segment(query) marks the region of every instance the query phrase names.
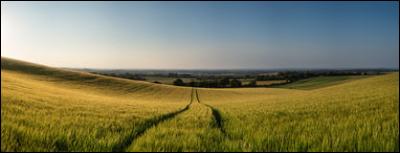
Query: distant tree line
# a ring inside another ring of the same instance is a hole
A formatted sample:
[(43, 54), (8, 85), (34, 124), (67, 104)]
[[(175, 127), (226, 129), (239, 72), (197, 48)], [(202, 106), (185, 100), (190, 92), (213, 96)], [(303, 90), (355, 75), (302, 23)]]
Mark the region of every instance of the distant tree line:
[(316, 72), (308, 71), (287, 71), (285, 72), (278, 72), (277, 74), (271, 75), (257, 75), (256, 78), (257, 81), (261, 81), (278, 80), (285, 80), (288, 82), (293, 82), (298, 80), (305, 79), (313, 77), (322, 76), (340, 76), (359, 75), (379, 74), (382, 72), (376, 72), (356, 71), (314, 71)]
[[(272, 87), (278, 85), (286, 84), (291, 83), (303, 79), (320, 76), (338, 76), (357, 75), (361, 75), (380, 74), (384, 71), (375, 70), (377, 71), (369, 70), (322, 70), (320, 71), (287, 71), (271, 73), (263, 74), (257, 74), (235, 75), (224, 76), (220, 75), (201, 75), (195, 76), (188, 74), (168, 73), (167, 75), (155, 74), (143, 74), (121, 73), (114, 73), (90, 72), (92, 73), (104, 75), (129, 79), (134, 80), (141, 80), (146, 81), (145, 77), (149, 76), (153, 76), (173, 78), (177, 78), (173, 83), (174, 85), (181, 86), (199, 87), (210, 88), (227, 88), (250, 87)], [(283, 80), (282, 82), (265, 85), (257, 85), (257, 81), (272, 81), (275, 80)], [(247, 84), (243, 84), (240, 80), (241, 79), (251, 80)], [(184, 82), (181, 78), (192, 78), (192, 80), (188, 82)], [(155, 81), (153, 83), (161, 84), (161, 82)]]
[[(226, 88), (233, 87), (231, 88), (243, 87), (243, 85), (241, 81), (239, 79), (231, 78), (225, 77), (227, 78), (219, 79), (202, 79), (198, 81), (191, 81), (186, 83), (181, 79), (179, 78), (174, 81), (173, 84), (179, 86), (186, 86), (195, 87), (214, 88)], [(255, 86), (255, 83), (254, 84)]]

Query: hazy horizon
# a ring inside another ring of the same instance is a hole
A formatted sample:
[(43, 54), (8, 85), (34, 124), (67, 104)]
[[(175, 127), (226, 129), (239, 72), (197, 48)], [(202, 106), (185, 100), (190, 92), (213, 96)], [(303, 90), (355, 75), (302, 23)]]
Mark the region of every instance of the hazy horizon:
[(382, 68), (399, 69), (399, 2), (1, 2), (1, 56), (55, 67), (105, 69), (167, 69), (176, 70), (260, 69), (338, 69), (361, 68)]

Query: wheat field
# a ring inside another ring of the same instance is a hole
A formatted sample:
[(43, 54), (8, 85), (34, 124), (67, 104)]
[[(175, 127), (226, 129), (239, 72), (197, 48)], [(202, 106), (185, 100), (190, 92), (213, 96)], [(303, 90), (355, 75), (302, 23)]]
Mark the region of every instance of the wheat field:
[(1, 151), (394, 151), (399, 152), (399, 73), (393, 73), (377, 76), (367, 77), (308, 89), (260, 88), (220, 89), (178, 87), (116, 78), (44, 66), (6, 58), (1, 58)]

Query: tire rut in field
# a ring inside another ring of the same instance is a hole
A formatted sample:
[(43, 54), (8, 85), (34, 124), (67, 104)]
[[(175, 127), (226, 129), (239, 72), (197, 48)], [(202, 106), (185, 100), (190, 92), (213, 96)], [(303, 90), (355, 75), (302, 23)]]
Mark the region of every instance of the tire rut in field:
[(191, 98), (190, 103), (183, 108), (183, 109), (173, 112), (161, 115), (144, 121), (143, 122), (139, 127), (134, 130), (120, 143), (114, 146), (112, 149), (113, 152), (121, 152), (126, 151), (127, 148), (137, 139), (142, 135), (149, 129), (156, 126), (160, 123), (173, 118), (179, 114), (184, 112), (188, 110), (193, 101), (194, 91), (192, 88), (191, 94)]
[(225, 135), (226, 133), (223, 127), (223, 120), (221, 114), (219, 110), (211, 106), (200, 102), (200, 101), (197, 89), (194, 91), (196, 92), (197, 102), (200, 103), (205, 106), (211, 109), (212, 113), (215, 123), (215, 124), (220, 131)]

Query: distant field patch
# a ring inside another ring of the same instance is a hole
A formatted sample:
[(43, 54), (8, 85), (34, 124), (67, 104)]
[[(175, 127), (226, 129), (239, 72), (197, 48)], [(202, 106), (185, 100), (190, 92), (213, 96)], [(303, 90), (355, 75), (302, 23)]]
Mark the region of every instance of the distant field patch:
[(257, 85), (260, 86), (262, 86), (274, 84), (284, 83), (287, 81), (285, 80), (271, 80), (269, 81), (257, 81)]

